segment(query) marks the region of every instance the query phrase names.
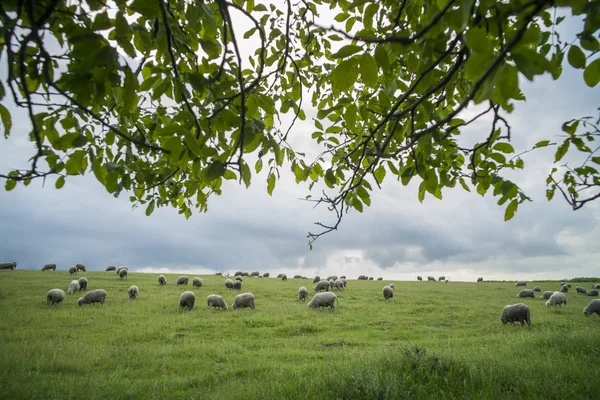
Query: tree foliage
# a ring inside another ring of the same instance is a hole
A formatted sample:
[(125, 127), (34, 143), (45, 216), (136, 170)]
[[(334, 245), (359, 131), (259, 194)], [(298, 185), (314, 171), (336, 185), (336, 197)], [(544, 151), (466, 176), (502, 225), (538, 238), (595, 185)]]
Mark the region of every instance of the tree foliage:
[[(135, 205), (144, 205), (149, 216), (156, 207), (173, 206), (189, 219), (193, 209), (206, 212), (209, 196), (221, 193), (223, 180), (237, 180), (249, 187), (253, 176), (267, 168), (267, 193), (272, 194), (282, 167), (292, 169), (296, 182), (323, 183), (332, 191), (308, 199), (328, 206), (335, 214), (334, 224), (317, 223), (321, 230), (309, 234), (310, 241), (338, 227), (345, 212), (352, 209), (362, 212), (374, 188), (395, 177), (403, 186), (416, 178), (420, 202), (428, 195), (442, 200), (443, 189), (458, 186), (483, 196), (491, 191), (506, 208), (505, 219), (510, 219), (528, 196), (513, 182), (503, 177), (503, 170), (524, 168), (524, 160), (510, 145), (511, 131), (507, 116), (519, 101), (525, 101), (518, 82), (548, 73), (557, 80), (565, 64), (581, 70), (586, 85), (596, 87), (600, 78), (599, 40), (600, 4), (599, 0), (437, 0), (433, 1), (393, 0), (310, 0), (263, 2), (254, 1), (127, 0), (5, 0), (0, 5), (0, 54), (7, 73), (0, 82), (0, 115), (6, 138), (14, 125), (5, 98), (27, 111), (35, 148), (28, 170), (11, 170), (5, 175), (7, 191), (20, 182), (27, 186), (33, 179), (56, 175), (55, 187), (60, 188), (73, 176), (92, 172), (114, 197), (126, 191)], [(305, 120), (307, 107), (317, 108), (312, 138), (323, 152), (314, 160), (293, 149), (288, 140), (298, 120)], [(560, 182), (549, 176), (549, 197), (564, 184), (575, 209), (585, 204), (576, 197), (578, 178), (598, 186), (598, 170), (586, 165), (569, 170)], [(577, 124), (589, 126), (587, 119), (568, 122), (562, 127), (570, 136), (558, 147), (556, 162), (571, 148), (590, 154), (589, 161), (599, 163), (590, 146), (598, 132), (576, 135)], [(563, 20), (555, 15), (558, 7), (584, 19), (584, 28), (571, 43), (563, 42), (554, 28)], [(490, 121), (489, 128), (474, 144), (461, 141), (461, 130), (478, 120)], [(318, 16), (328, 14), (332, 19), (324, 24)], [(286, 113), (292, 124), (280, 123)]]

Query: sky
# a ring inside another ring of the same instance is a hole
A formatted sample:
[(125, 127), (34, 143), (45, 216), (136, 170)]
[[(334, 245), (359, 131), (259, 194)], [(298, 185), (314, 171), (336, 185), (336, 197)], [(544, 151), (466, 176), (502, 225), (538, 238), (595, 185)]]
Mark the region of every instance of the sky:
[[(0, 189), (0, 262), (17, 261), (19, 269), (38, 269), (51, 261), (64, 271), (76, 263), (84, 263), (89, 270), (104, 270), (108, 265), (127, 266), (134, 272), (207, 274), (217, 272), (232, 273), (236, 270), (306, 275), (345, 275), (352, 280), (362, 274), (389, 280), (415, 280), (417, 276), (447, 276), (452, 281), (473, 281), (478, 278), (505, 280), (565, 279), (582, 276), (600, 276), (600, 202), (591, 203), (575, 213), (559, 195), (549, 203), (545, 196), (545, 179), (553, 164), (555, 148), (547, 148), (525, 155), (525, 170), (508, 174), (534, 201), (522, 204), (512, 221), (504, 222), (504, 210), (490, 192), (483, 197), (474, 192), (468, 193), (461, 188), (445, 189), (442, 202), (428, 195), (421, 205), (417, 198), (419, 179), (414, 179), (406, 188), (388, 174), (381, 189), (372, 192), (372, 205), (361, 213), (353, 211), (344, 216), (340, 229), (318, 239), (309, 251), (306, 235), (317, 228), (313, 223), (333, 221), (334, 215), (301, 199), (310, 193), (306, 184), (296, 185), (287, 163), (271, 197), (267, 194), (265, 170), (253, 177), (250, 189), (233, 181), (224, 182), (223, 195), (210, 198), (208, 213), (194, 213), (188, 221), (171, 208), (157, 208), (149, 218), (144, 215), (145, 207), (133, 209), (126, 192), (116, 199), (104, 189), (91, 172), (82, 177), (68, 177), (62, 190), (54, 189), (54, 179), (48, 179), (44, 188), (41, 180), (34, 180), (27, 188), (20, 184), (11, 193)], [(566, 67), (558, 82), (546, 76), (536, 78), (534, 82), (520, 80), (527, 101), (519, 103), (508, 119), (513, 131), (512, 143), (517, 152), (526, 150), (542, 139), (559, 139), (561, 124), (566, 120), (587, 115), (597, 117), (600, 104), (600, 91), (586, 86), (579, 71)], [(6, 173), (10, 168), (25, 167), (34, 145), (26, 140), (30, 128), (24, 111), (10, 107), (13, 117), (13, 131), (9, 140), (0, 139), (0, 171)], [(318, 149), (309, 141), (313, 128), (310, 122), (301, 122), (289, 136), (295, 150), (317, 155)], [(487, 136), (490, 119), (466, 132), (466, 138)], [(567, 20), (563, 29), (574, 31), (577, 25)], [(306, 109), (309, 121), (315, 110)]]

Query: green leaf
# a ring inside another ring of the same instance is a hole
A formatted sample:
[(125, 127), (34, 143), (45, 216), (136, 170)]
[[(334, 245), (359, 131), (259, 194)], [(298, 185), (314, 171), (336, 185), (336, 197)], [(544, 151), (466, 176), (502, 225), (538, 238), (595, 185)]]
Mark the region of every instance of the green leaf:
[(584, 80), (588, 86), (592, 88), (596, 86), (600, 80), (600, 58), (597, 58), (585, 68), (583, 76), (584, 76)]
[(145, 211), (145, 215), (148, 216), (150, 216), (154, 210), (155, 206), (155, 202), (153, 199), (148, 205)]
[(10, 135), (10, 131), (12, 126), (12, 120), (10, 112), (6, 108), (4, 105), (0, 104), (0, 118), (4, 127), (4, 136), (7, 137)]
[(572, 45), (569, 50), (567, 57), (569, 64), (575, 68), (580, 69), (585, 68), (586, 64), (586, 59), (585, 55), (581, 49), (576, 45)]
[(570, 145), (570, 140), (565, 140), (558, 148), (555, 154), (555, 162), (557, 162), (561, 160), (564, 156), (568, 150)]
[(360, 61), (356, 58), (351, 58), (340, 63), (335, 69), (331, 75), (332, 88), (335, 96), (342, 92), (346, 91), (352, 87), (355, 83), (358, 77), (358, 63)]
[(5, 189), (6, 191), (10, 191), (14, 189), (16, 186), (16, 181), (12, 179), (6, 179), (5, 185)]
[(70, 155), (69, 159), (66, 163), (65, 168), (68, 175), (74, 175), (83, 174), (83, 173), (87, 167), (87, 160), (86, 155), (87, 155), (86, 151), (82, 150), (77, 150)]
[(246, 162), (242, 162), (241, 172), (242, 174), (242, 179), (244, 182), (247, 189), (250, 185), (251, 181), (251, 173), (249, 165)]
[(159, 0), (134, 0), (129, 6), (130, 9), (134, 11), (139, 13), (145, 17), (150, 18), (157, 18), (161, 16), (161, 12), (160, 7)]
[(360, 59), (360, 71), (362, 82), (367, 86), (373, 88), (377, 86), (378, 76), (378, 68), (377, 63), (373, 57), (369, 53), (364, 52)]
[(505, 212), (504, 220), (507, 221), (513, 218), (518, 206), (518, 202), (515, 198), (509, 204), (506, 209)]
[(328, 169), (326, 172), (325, 177), (325, 181), (328, 186), (332, 188), (336, 183), (336, 179), (332, 169)]
[(346, 45), (339, 49), (336, 53), (332, 55), (332, 59), (345, 58), (350, 56), (364, 49), (363, 48), (362, 46), (352, 45)]
[(467, 46), (475, 52), (480, 53), (490, 53), (492, 50), (492, 45), (489, 40), (487, 32), (482, 28), (477, 27), (473, 27), (467, 32), (466, 36), (466, 40)]
[(384, 46), (385, 45), (378, 45), (375, 50), (375, 59), (377, 63), (382, 69), (383, 73), (390, 71), (390, 64), (388, 54)]
[(384, 178), (385, 178), (386, 172), (386, 171), (383, 165), (381, 165), (374, 171), (374, 175), (380, 185), (382, 183)]
[(514, 149), (513, 146), (508, 143), (504, 143), (503, 142), (499, 143), (496, 143), (493, 147), (493, 149), (506, 153), (511, 154), (509, 153), (514, 153)]
[(267, 191), (270, 196), (272, 196), (272, 193), (275, 187), (276, 179), (275, 174), (271, 173), (270, 173), (267, 180)]
[(223, 176), (225, 172), (225, 166), (222, 162), (217, 160), (210, 164), (205, 170), (205, 176), (208, 181), (212, 181), (217, 179)]
[(261, 171), (263, 166), (263, 162), (262, 159), (260, 159), (256, 161), (255, 166), (255, 170), (257, 174)]
[(537, 144), (533, 147), (536, 148), (547, 147), (550, 143), (550, 141), (548, 140), (543, 140), (536, 143)]
[(56, 180), (55, 185), (56, 189), (60, 189), (64, 186), (65, 182), (65, 177), (63, 176), (61, 176)]

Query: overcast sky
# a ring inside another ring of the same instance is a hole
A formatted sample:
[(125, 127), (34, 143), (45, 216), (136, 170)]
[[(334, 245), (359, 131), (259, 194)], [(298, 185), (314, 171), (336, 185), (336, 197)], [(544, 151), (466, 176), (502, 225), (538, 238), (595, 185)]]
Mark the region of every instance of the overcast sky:
[[(308, 275), (345, 275), (353, 279), (362, 274), (386, 279), (413, 280), (419, 275), (449, 276), (451, 280), (473, 280), (480, 276), (489, 279), (559, 279), (580, 276), (600, 276), (599, 254), (600, 212), (598, 201), (575, 212), (558, 196), (550, 203), (545, 198), (545, 179), (552, 166), (555, 149), (549, 148), (525, 155), (526, 169), (509, 175), (535, 201), (522, 204), (512, 221), (503, 222), (504, 207), (497, 206), (491, 192), (484, 197), (459, 188), (444, 190), (442, 202), (427, 195), (422, 205), (417, 198), (418, 178), (405, 187), (388, 175), (381, 190), (372, 193), (372, 205), (361, 214), (354, 211), (345, 216), (339, 230), (317, 240), (311, 252), (307, 246), (306, 233), (316, 228), (313, 221), (329, 222), (335, 216), (300, 199), (309, 194), (307, 185), (296, 185), (287, 164), (271, 198), (266, 191), (265, 172), (253, 177), (250, 189), (228, 180), (223, 186), (223, 195), (211, 198), (207, 214), (194, 213), (188, 221), (171, 208), (156, 209), (150, 218), (145, 216), (144, 207), (133, 210), (126, 192), (116, 199), (98, 183), (91, 172), (83, 177), (69, 177), (61, 190), (54, 189), (54, 179), (49, 179), (43, 189), (41, 180), (33, 181), (29, 187), (19, 185), (11, 193), (0, 189), (0, 262), (17, 261), (19, 268), (37, 269), (52, 261), (62, 270), (76, 263), (86, 264), (90, 270), (103, 270), (109, 265), (126, 265), (133, 271), (207, 273), (239, 270)], [(600, 104), (600, 90), (586, 87), (581, 72), (565, 67), (562, 77), (554, 82), (547, 75), (532, 82), (520, 81), (528, 102), (521, 102), (509, 117), (516, 152), (528, 149), (541, 139), (557, 139), (563, 121), (587, 115), (597, 117)], [(25, 167), (34, 145), (26, 140), (30, 128), (25, 113), (12, 107), (13, 132), (9, 140), (0, 140), (0, 170), (5, 174), (10, 168)], [(295, 150), (315, 154), (319, 150), (310, 144), (312, 123), (297, 124), (290, 137)], [(468, 135), (487, 135), (490, 123), (472, 129)], [(308, 120), (316, 113), (307, 109)]]

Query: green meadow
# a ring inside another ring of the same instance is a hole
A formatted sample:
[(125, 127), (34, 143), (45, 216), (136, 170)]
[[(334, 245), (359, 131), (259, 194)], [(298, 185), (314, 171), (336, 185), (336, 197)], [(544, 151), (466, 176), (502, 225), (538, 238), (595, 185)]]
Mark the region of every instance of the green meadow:
[[(297, 300), (298, 287), (305, 286), (314, 295), (312, 280), (263, 278), (244, 278), (242, 292), (252, 292), (256, 298), (256, 309), (231, 310), (236, 292), (225, 289), (223, 277), (203, 275), (204, 285), (199, 290), (188, 287), (176, 287), (177, 274), (166, 274), (168, 285), (159, 287), (156, 274), (130, 272), (127, 280), (120, 280), (114, 272), (80, 272), (75, 277), (87, 276), (89, 283), (88, 290), (101, 288), (109, 292), (105, 304), (77, 306), (76, 301), (83, 293), (71, 294), (58, 306), (47, 306), (45, 298), (48, 289), (61, 288), (66, 292), (72, 278), (67, 271), (0, 270), (0, 397), (6, 399), (426, 399), (430, 398), (459, 399), (531, 399), (600, 398), (600, 317), (584, 317), (582, 310), (592, 298), (574, 293), (577, 285), (590, 289), (593, 282), (573, 282), (566, 308), (547, 308), (540, 299), (516, 299), (519, 289), (510, 282), (456, 283), (348, 280), (348, 289), (336, 293), (340, 304), (333, 310), (313, 310)], [(503, 306), (523, 301), (531, 307), (532, 328), (502, 324), (499, 319)], [(196, 305), (192, 311), (178, 309), (179, 295), (187, 289), (196, 292)], [(206, 298), (210, 293), (222, 295), (230, 308), (225, 311), (207, 310)], [(381, 287), (391, 282), (395, 283), (395, 298), (384, 302)], [(528, 282), (527, 289), (539, 284), (543, 290), (559, 290), (559, 282)], [(140, 287), (140, 296), (134, 301), (128, 300), (127, 288), (134, 283)]]

